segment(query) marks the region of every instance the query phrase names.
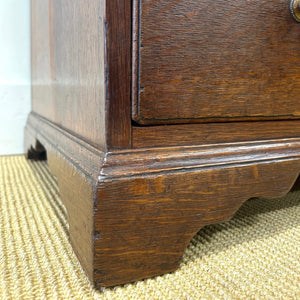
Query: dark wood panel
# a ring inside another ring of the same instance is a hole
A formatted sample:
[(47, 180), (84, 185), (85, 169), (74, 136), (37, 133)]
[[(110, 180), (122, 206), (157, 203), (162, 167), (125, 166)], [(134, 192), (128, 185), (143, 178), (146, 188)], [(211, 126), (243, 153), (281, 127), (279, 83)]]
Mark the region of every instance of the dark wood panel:
[(37, 112), (50, 120), (54, 121), (54, 110), (52, 96), (52, 85), (51, 62), (51, 57), (50, 48), (51, 38), (50, 33), (51, 29), (49, 20), (50, 20), (51, 9), (49, 0), (39, 0), (41, 1), (31, 0), (31, 78), (32, 88), (31, 90), (32, 106), (33, 111)]
[(110, 0), (106, 2), (106, 58), (107, 62), (106, 67), (106, 79), (107, 85), (106, 89), (107, 121), (107, 147), (116, 149), (121, 148), (127, 148), (131, 146), (131, 59), (131, 30), (132, 24), (131, 19), (132, 13), (131, 0)]
[(105, 136), (105, 87), (104, 64), (104, 18), (105, 12), (104, 1), (94, 0), (89, 1), (79, 0), (52, 0), (51, 8), (52, 12), (51, 17), (51, 22), (52, 32), (50, 33), (52, 41), (52, 64), (53, 82), (52, 95), (55, 108), (55, 115), (54, 122), (83, 137), (90, 142), (103, 149), (106, 145)]
[(202, 124), (192, 124), (157, 126), (136, 126), (132, 128), (133, 148), (168, 146), (185, 145), (198, 145), (233, 142), (262, 140), (279, 138), (298, 137), (300, 136), (300, 121), (296, 120), (291, 121), (271, 121), (249, 122), (208, 123)]
[(212, 121), (227, 118), (242, 119), (248, 117), (260, 118), (281, 116), (287, 118), (300, 116), (300, 43), (300, 24), (294, 21), (289, 11), (289, 1), (285, 0), (269, 1), (270, 0), (239, 1), (185, 0), (187, 1), (169, 0), (154, 1), (150, 0), (135, 0), (135, 10), (139, 11), (138, 7), (140, 3), (140, 18), (136, 15), (140, 28), (134, 29), (137, 51), (133, 53), (139, 64), (135, 69), (137, 82), (133, 82), (134, 92), (133, 118), (138, 122), (148, 124), (159, 123)]
[(50, 120), (101, 149), (108, 148), (125, 148), (131, 146), (131, 101), (130, 97), (131, 89), (131, 1), (127, 0), (109, 1), (92, 0), (87, 2), (83, 0), (44, 0), (40, 1), (32, 1), (32, 47), (33, 111)]

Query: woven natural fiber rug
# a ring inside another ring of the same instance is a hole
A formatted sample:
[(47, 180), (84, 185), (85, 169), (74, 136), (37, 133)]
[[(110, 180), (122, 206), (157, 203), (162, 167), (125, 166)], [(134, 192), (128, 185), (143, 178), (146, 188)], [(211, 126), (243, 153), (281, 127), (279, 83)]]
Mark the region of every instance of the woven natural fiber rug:
[(29, 162), (22, 156), (0, 157), (0, 299), (172, 299), (300, 299), (300, 192), (291, 192), (285, 197), (271, 200), (261, 199), (254, 199), (247, 201), (230, 222), (206, 227), (199, 232), (190, 243), (184, 255), (180, 268), (174, 273), (115, 288), (96, 291), (86, 277), (68, 241), (66, 213), (59, 197), (59, 192), (55, 178), (51, 175), (45, 162)]

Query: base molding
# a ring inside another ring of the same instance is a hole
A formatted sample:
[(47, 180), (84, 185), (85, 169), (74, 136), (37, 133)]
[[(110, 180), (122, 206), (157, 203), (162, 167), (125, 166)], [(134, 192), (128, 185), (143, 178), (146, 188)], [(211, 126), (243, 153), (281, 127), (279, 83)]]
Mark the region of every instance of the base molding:
[(58, 179), (61, 195), (67, 209), (70, 228), (70, 238), (75, 251), (90, 279), (100, 286), (109, 286), (126, 283), (176, 270), (185, 249), (191, 239), (203, 226), (228, 220), (239, 208), (243, 202), (253, 197), (261, 197), (270, 198), (282, 196), (290, 190), (297, 178), (300, 170), (300, 138), (221, 144), (217, 145), (132, 149), (110, 152), (101, 151), (33, 113), (29, 117), (25, 132), (25, 150), (29, 150), (38, 142), (46, 149), (48, 161), (51, 170)]

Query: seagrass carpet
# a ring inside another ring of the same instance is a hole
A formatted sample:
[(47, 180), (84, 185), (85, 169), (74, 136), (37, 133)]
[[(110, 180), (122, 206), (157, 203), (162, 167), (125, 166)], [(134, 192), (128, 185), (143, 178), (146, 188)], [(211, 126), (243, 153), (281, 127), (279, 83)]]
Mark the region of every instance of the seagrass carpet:
[(300, 191), (294, 191), (279, 199), (253, 199), (245, 203), (231, 221), (222, 224), (204, 227), (193, 239), (186, 250), (180, 268), (174, 273), (110, 289), (95, 290), (86, 277), (68, 241), (66, 212), (61, 202), (56, 181), (49, 171), (46, 162), (29, 162), (22, 156), (0, 157), (0, 299), (179, 299), (300, 299)]

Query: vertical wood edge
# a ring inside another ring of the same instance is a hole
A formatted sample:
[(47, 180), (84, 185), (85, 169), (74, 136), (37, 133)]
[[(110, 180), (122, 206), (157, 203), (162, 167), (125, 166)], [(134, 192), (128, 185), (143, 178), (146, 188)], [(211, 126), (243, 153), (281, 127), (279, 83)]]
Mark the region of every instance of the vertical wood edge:
[(131, 89), (132, 35), (132, 25), (131, 21), (132, 13), (131, 0), (117, 0), (115, 1), (106, 1), (105, 12), (105, 70), (106, 92), (106, 137), (108, 149), (118, 149), (131, 148)]
[(138, 0), (133, 0), (132, 31), (132, 87), (132, 119), (136, 121), (138, 120), (139, 112), (138, 102), (139, 86), (139, 71), (140, 41), (140, 26), (139, 21), (140, 23), (139, 9), (140, 1)]

